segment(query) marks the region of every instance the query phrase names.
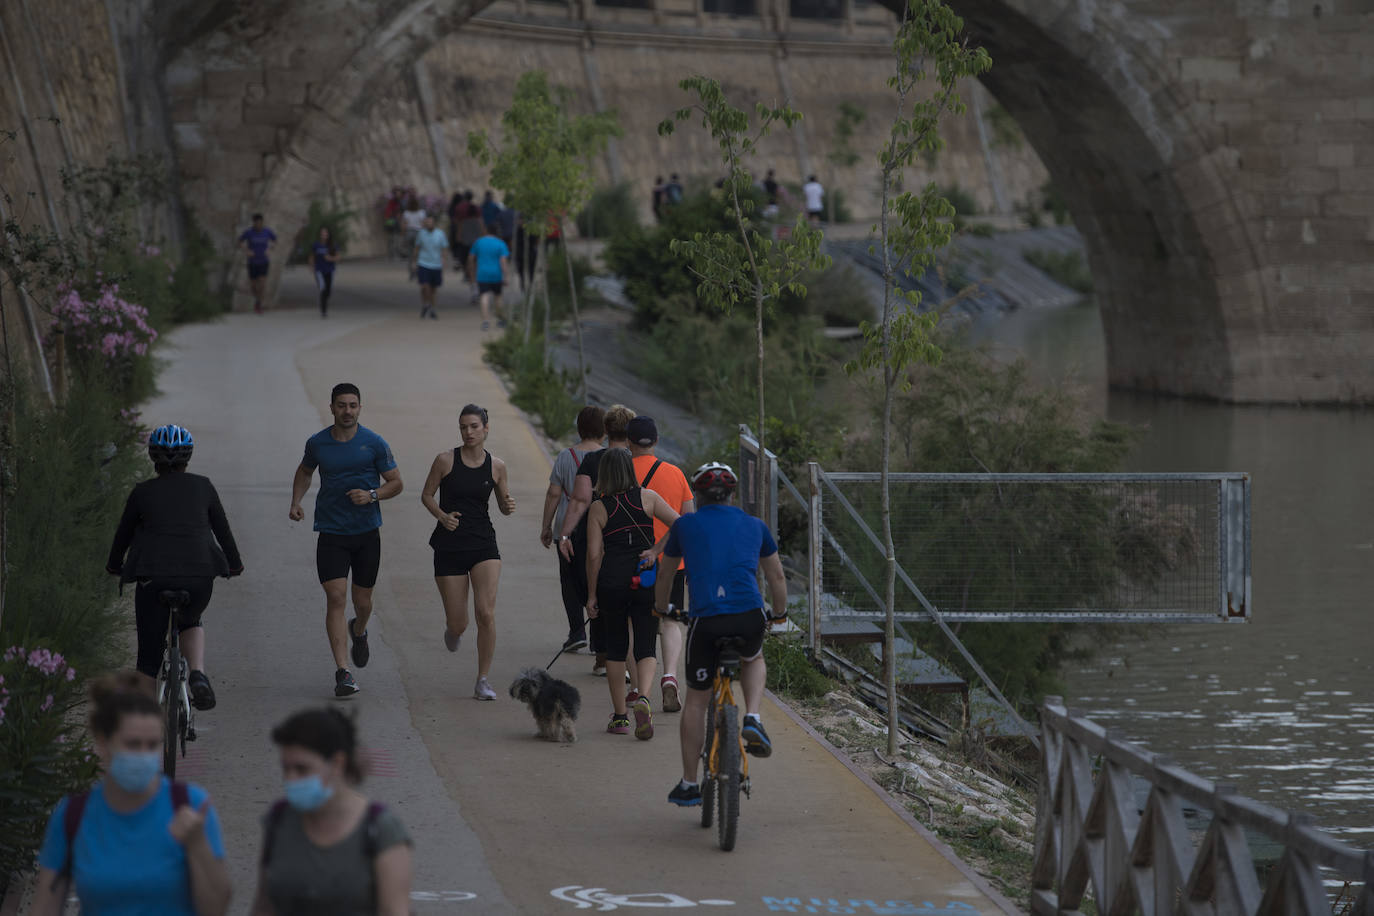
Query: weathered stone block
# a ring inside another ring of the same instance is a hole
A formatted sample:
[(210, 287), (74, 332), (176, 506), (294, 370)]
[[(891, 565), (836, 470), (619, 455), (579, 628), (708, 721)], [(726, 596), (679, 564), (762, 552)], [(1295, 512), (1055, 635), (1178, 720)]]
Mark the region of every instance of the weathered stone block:
[(1243, 64), (1241, 58), (1211, 57), (1196, 57), (1179, 60), (1179, 78), (1186, 81), (1221, 82), (1241, 79), (1243, 72)]
[(288, 127), (293, 126), (299, 122), (301, 115), (299, 106), (287, 103), (267, 102), (262, 102), (255, 104), (245, 105), (243, 111), (243, 120), (246, 124), (269, 125), (275, 127)]
[(1317, 162), (1321, 167), (1334, 169), (1347, 169), (1355, 165), (1355, 145), (1350, 143), (1332, 143), (1317, 147)]
[(260, 71), (236, 69), (206, 69), (204, 76), (205, 93), (207, 97), (217, 99), (242, 99), (249, 84), (260, 82)]
[(1322, 198), (1322, 207), (1324, 215), (1331, 217), (1374, 217), (1374, 193), (1332, 193)]
[(1338, 189), (1343, 192), (1374, 192), (1374, 168), (1349, 168), (1338, 170)]

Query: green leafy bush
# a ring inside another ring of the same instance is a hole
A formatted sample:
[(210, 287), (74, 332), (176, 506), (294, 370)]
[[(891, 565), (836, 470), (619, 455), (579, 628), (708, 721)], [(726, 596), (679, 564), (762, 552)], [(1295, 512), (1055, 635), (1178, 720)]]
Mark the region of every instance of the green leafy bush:
[(579, 235), (585, 238), (608, 238), (619, 233), (629, 231), (639, 226), (639, 208), (635, 205), (632, 186), (625, 181), (615, 185), (598, 189), (593, 192), (587, 204), (576, 216), (576, 224)]
[(947, 200), (953, 207), (956, 215), (960, 217), (976, 216), (978, 212), (977, 202), (972, 193), (956, 183), (944, 187), (939, 190), (939, 194)]
[(486, 360), (504, 371), (510, 380), (512, 389), (511, 402), (536, 419), (547, 436), (557, 439), (565, 437), (574, 427), (577, 414), (582, 406), (570, 392), (575, 389), (575, 373), (557, 371), (545, 365), (542, 343), (537, 335), (532, 334), (528, 345), (522, 341), (522, 332), (512, 324), (502, 336), (484, 345)]
[(91, 784), (98, 776), (98, 766), (74, 710), (81, 701), (80, 687), (75, 678), (76, 672), (61, 655), (42, 648), (28, 649), (11, 645), (0, 658), (0, 898), (6, 894), (10, 880), (27, 875), (35, 866), (35, 853), (41, 843), (53, 807), (64, 796)]
[(1085, 295), (1093, 291), (1093, 277), (1081, 253), (1075, 250), (1056, 251), (1049, 249), (1027, 249), (1022, 254), (1024, 260), (1044, 272), (1060, 284)]
[(767, 669), (767, 687), (775, 693), (802, 699), (812, 699), (824, 696), (833, 688), (832, 682), (817, 668), (801, 645), (791, 640), (769, 637), (764, 640), (763, 652)]

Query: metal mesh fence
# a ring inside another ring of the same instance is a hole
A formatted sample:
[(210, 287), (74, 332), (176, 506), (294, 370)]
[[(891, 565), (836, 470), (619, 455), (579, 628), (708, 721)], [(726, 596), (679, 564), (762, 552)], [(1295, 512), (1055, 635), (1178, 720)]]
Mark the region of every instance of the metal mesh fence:
[[(1244, 475), (948, 475), (899, 474), (892, 479), (892, 523), (898, 563), (908, 582), (899, 577), (895, 607), (901, 619), (929, 619), (914, 590), (919, 589), (947, 620), (1153, 620), (1189, 622), (1245, 616), (1249, 569), (1239, 581), (1227, 565), (1248, 552), (1229, 549), (1232, 541), (1248, 537), (1248, 494), (1238, 504), (1226, 488), (1249, 485)], [(834, 626), (883, 618), (884, 559), (878, 475), (820, 473), (821, 573), (820, 617)]]

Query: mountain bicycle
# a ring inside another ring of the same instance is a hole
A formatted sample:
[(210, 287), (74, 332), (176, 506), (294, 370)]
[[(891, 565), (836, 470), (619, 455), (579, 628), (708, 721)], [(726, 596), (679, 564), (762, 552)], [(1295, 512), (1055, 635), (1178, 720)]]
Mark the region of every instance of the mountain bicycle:
[(735, 847), (741, 792), (747, 797), (750, 793), (748, 762), (740, 732), (739, 710), (733, 698), (732, 681), (738, 677), (741, 665), (740, 652), (746, 642), (742, 637), (730, 636), (717, 639), (715, 645), (719, 654), (707, 716), (706, 736), (703, 748), (704, 772), (702, 784), (702, 828), (709, 828), (715, 818), (720, 849), (730, 851)]
[(170, 780), (175, 777), (178, 749), (182, 757), (186, 756), (186, 743), (197, 739), (188, 685), (188, 665), (180, 650), (179, 633), (180, 611), (190, 603), (190, 592), (183, 590), (164, 590), (158, 594), (159, 602), (169, 610), (168, 632), (163, 660), (158, 679), (158, 701), (163, 710), (164, 722), (164, 772)]

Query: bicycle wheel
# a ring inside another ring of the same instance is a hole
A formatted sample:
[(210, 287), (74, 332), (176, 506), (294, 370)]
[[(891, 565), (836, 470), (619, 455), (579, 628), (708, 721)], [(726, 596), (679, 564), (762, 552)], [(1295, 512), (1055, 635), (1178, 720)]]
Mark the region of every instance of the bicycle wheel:
[(701, 789), (702, 796), (701, 815), (701, 824), (702, 828), (708, 828), (712, 825), (715, 791), (716, 787), (714, 776), (710, 769), (710, 755), (715, 732), (715, 719), (716, 709), (713, 697), (707, 711), (705, 741), (703, 747), (703, 767)]
[(738, 712), (737, 707), (730, 705), (722, 709), (720, 743), (718, 760), (720, 772), (716, 789), (718, 806), (717, 819), (719, 845), (723, 851), (730, 851), (735, 847), (741, 783), (740, 768), (740, 746)]
[(180, 680), (181, 661), (178, 647), (170, 643), (167, 650), (167, 671), (163, 694), (164, 718), (164, 772), (169, 779), (175, 778), (178, 745), (180, 740), (182, 711), (180, 696)]

